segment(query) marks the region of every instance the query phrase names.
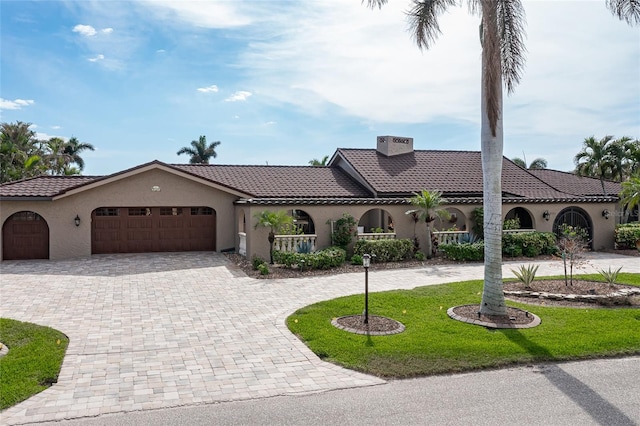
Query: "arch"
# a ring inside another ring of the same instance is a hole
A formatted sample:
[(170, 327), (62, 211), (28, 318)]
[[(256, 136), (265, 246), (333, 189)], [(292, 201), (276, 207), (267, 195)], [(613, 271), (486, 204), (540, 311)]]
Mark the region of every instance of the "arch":
[(375, 208), (366, 211), (360, 218), (358, 224), (358, 233), (365, 233), (380, 232), (380, 230), (385, 233), (390, 233), (394, 232), (393, 218), (387, 210)]
[(315, 226), (314, 222), (312, 218), (306, 211), (298, 209), (292, 209), (291, 214), (293, 218), (295, 226), (299, 229), (301, 229), (304, 234), (315, 234)]
[(522, 207), (515, 207), (509, 211), (506, 215), (504, 219), (507, 220), (512, 220), (518, 218), (520, 225), (520, 229), (534, 229), (533, 217), (530, 211)]
[(449, 230), (453, 228), (457, 229), (459, 231), (467, 231), (467, 225), (466, 223), (467, 219), (464, 213), (460, 210), (456, 208), (450, 207), (445, 209), (450, 215), (450, 219), (442, 219), (438, 217), (434, 220), (434, 224), (433, 226), (434, 230), (441, 231)]
[(2, 229), (2, 236), (3, 260), (44, 259), (49, 259), (49, 227), (45, 219), (37, 213), (30, 211), (20, 211), (10, 216), (4, 223)]
[(559, 228), (564, 224), (574, 227), (579, 227), (587, 230), (590, 242), (593, 238), (593, 232), (592, 221), (588, 213), (579, 207), (571, 206), (560, 211), (554, 220), (553, 227), (553, 232), (559, 237), (561, 233)]
[(237, 215), (237, 229), (238, 253), (243, 256), (246, 256), (247, 252), (247, 246), (246, 223), (246, 214), (244, 209), (240, 208)]

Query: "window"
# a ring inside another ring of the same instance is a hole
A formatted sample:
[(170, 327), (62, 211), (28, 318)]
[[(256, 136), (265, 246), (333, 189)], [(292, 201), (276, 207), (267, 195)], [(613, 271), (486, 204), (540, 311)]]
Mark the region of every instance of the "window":
[(129, 208), (128, 211), (128, 215), (131, 216), (150, 216), (151, 214), (151, 209), (149, 208)]
[(213, 215), (213, 209), (209, 207), (192, 207), (191, 210), (190, 214), (193, 216), (200, 215)]
[(109, 216), (113, 217), (115, 216), (119, 216), (119, 209), (117, 208), (97, 208), (95, 212), (96, 216)]
[(42, 219), (41, 216), (34, 212), (26, 211), (22, 211), (24, 212), (19, 212), (14, 214), (13, 216), (13, 220), (22, 221), (38, 221)]
[(160, 215), (163, 216), (176, 216), (181, 215), (183, 214), (182, 209), (183, 208), (171, 207), (162, 207), (164, 208), (160, 208)]

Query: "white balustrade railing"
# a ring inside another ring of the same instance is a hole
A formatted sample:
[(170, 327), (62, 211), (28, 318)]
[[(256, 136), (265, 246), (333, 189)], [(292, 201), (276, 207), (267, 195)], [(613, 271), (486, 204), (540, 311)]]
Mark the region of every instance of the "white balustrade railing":
[(536, 230), (534, 229), (513, 229), (509, 230), (503, 230), (503, 234), (507, 234), (522, 233), (534, 232)]
[(357, 235), (358, 240), (376, 240), (391, 239), (395, 239), (396, 237), (396, 233), (358, 233), (358, 237)]
[(239, 238), (239, 249), (238, 253), (243, 256), (246, 256), (247, 252), (246, 251), (246, 233), (242, 232), (238, 232)]
[(452, 244), (461, 243), (469, 235), (469, 231), (434, 231), (433, 235), (437, 237), (438, 245), (445, 244)]
[(306, 247), (311, 252), (316, 251), (316, 243), (317, 235), (313, 234), (303, 234), (299, 235), (275, 235), (274, 245), (273, 246), (274, 250), (286, 252), (296, 252), (303, 251)]

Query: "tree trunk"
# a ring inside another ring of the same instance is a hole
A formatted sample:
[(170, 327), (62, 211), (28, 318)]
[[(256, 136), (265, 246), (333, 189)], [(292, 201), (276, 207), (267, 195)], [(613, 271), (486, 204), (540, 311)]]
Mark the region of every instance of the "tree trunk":
[[(492, 133), (488, 115), (485, 88), (485, 69), (483, 65), (482, 74), (482, 86), (481, 107), (482, 113), (481, 136), (481, 152), (483, 176), (484, 242), (484, 285), (480, 313), (488, 315), (507, 315), (503, 289), (502, 272), (502, 208), (501, 179), (503, 152), (502, 112), (502, 85), (501, 78), (497, 78), (497, 84), (488, 90), (498, 90), (499, 114), (495, 129), (495, 135)], [(482, 55), (486, 54), (484, 48)]]

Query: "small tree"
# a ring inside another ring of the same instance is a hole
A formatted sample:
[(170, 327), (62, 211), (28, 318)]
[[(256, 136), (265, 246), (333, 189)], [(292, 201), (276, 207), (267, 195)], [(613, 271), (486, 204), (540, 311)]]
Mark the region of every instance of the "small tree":
[(256, 218), (257, 222), (254, 228), (256, 229), (261, 226), (269, 228), (268, 240), (270, 245), (270, 264), (273, 264), (273, 244), (275, 240), (275, 233), (288, 226), (293, 226), (293, 217), (288, 215), (286, 211), (283, 210), (275, 212), (266, 210), (254, 214), (255, 219)]
[[(585, 247), (588, 243), (588, 234), (586, 230), (582, 228), (563, 224), (560, 228), (561, 237), (558, 241), (558, 247), (561, 253), (564, 265), (565, 285), (568, 286), (573, 284), (573, 270), (581, 267), (586, 261), (582, 255), (585, 251)], [(569, 266), (569, 278), (567, 274), (567, 263)]]
[(342, 217), (335, 221), (334, 227), (332, 233), (332, 244), (347, 250), (347, 248), (357, 234), (357, 222), (351, 214), (344, 213)]
[(436, 218), (436, 216), (446, 220), (450, 217), (450, 213), (441, 207), (446, 201), (442, 196), (441, 191), (433, 191), (423, 190), (419, 193), (414, 193), (414, 197), (410, 198), (408, 201), (417, 208), (406, 211), (406, 214), (411, 215), (417, 215), (418, 219), (425, 222), (427, 234), (427, 242), (426, 255), (429, 259), (432, 257), (433, 245), (431, 231), (431, 224)]

